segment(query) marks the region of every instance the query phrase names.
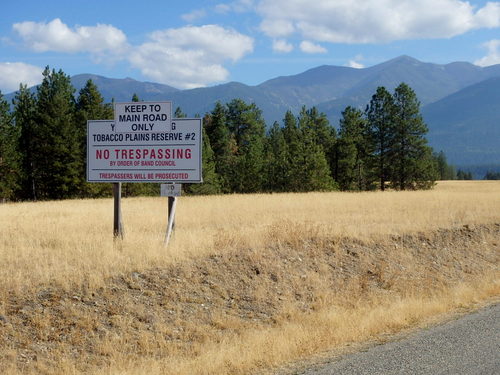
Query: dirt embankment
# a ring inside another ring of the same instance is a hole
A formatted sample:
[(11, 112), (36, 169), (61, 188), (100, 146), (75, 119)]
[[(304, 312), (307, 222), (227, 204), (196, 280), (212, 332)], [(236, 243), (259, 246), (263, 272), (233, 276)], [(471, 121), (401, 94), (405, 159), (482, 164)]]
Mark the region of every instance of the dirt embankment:
[[(357, 306), (410, 296), (430, 297), (455, 284), (479, 279), (485, 275), (497, 275), (500, 256), (500, 224), (471, 227), (464, 227), (416, 235), (386, 238), (368, 243), (346, 238), (327, 238), (314, 233), (299, 239), (278, 227), (265, 250), (237, 249), (231, 253), (196, 259), (163, 269), (138, 270), (109, 279), (106, 286), (97, 290), (91, 290), (83, 286), (77, 290), (64, 290), (56, 285), (40, 286), (35, 293), (6, 295), (0, 314), (0, 373), (37, 373), (44, 374), (97, 371), (127, 359), (131, 363), (147, 360), (180, 363), (201, 356), (208, 347), (214, 347), (247, 331), (279, 327), (303, 314), (311, 314), (326, 308), (353, 309)], [(224, 359), (219, 373), (246, 373), (275, 363), (258, 357), (246, 367), (238, 367), (236, 357), (233, 364)], [(164, 373), (177, 373), (165, 366)]]

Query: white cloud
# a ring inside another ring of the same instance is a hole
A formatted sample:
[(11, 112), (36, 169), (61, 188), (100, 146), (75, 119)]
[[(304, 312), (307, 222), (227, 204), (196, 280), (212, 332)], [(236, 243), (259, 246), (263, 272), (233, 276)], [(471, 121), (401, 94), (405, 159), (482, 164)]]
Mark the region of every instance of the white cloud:
[(260, 27), (263, 32), (274, 38), (286, 38), (297, 32), (304, 39), (319, 42), (346, 43), (374, 43), (408, 39), (447, 38), (478, 28), (491, 28), (500, 26), (500, 6), (499, 2), (489, 3), (481, 9), (474, 8), (469, 2), (458, 0), (346, 0), (342, 1), (322, 0), (261, 0), (257, 9), (262, 18)]
[(261, 23), (260, 27), (261, 27), (262, 31), (268, 35), (274, 37), (282, 37), (291, 35), (295, 32), (295, 28), (293, 22), (289, 20), (285, 19), (264, 19)]
[(230, 12), (241, 13), (249, 11), (253, 9), (255, 1), (253, 0), (238, 0), (228, 3), (222, 3), (218, 4), (214, 7), (216, 12), (225, 14)]
[(475, 17), (476, 27), (480, 28), (482, 27), (491, 28), (495, 28), (500, 26), (500, 3), (496, 2), (488, 2), (484, 7), (478, 10)]
[(158, 82), (166, 83), (177, 87), (188, 88), (205, 86), (206, 84), (225, 80), (229, 74), (222, 64), (228, 60), (234, 62), (240, 59), (245, 55), (253, 51), (253, 39), (230, 29), (226, 29), (216, 25), (207, 25), (198, 27), (192, 26), (153, 32), (149, 37), (150, 41), (134, 48), (129, 58), (132, 65), (140, 70), (145, 76)]
[[(126, 35), (120, 30), (110, 25), (82, 26), (71, 28), (57, 18), (48, 23), (23, 22), (14, 24), (13, 28), (28, 47), (37, 52), (55, 51), (68, 53), (81, 52), (91, 53), (92, 60), (97, 63), (106, 62), (127, 61), (134, 67), (140, 70), (145, 77), (178, 87), (187, 88), (204, 86), (210, 83), (225, 81), (230, 74), (223, 64), (236, 61), (253, 51), (253, 39), (234, 30), (215, 25), (193, 26), (156, 31), (150, 34), (147, 42), (137, 46), (128, 45)], [(203, 15), (203, 12), (192, 12), (183, 17), (192, 20)], [(250, 1), (239, 1), (238, 6), (249, 6)]]
[(349, 60), (348, 64), (346, 65), (349, 67), (357, 69), (361, 69), (364, 68), (364, 65), (354, 60)]
[(485, 43), (482, 45), (488, 50), (488, 54), (484, 57), (474, 62), (474, 64), (478, 65), (479, 66), (488, 66), (498, 64), (500, 64), (500, 40), (496, 39), (498, 40), (492, 40)]
[(184, 20), (190, 23), (191, 23), (206, 16), (206, 11), (203, 9), (199, 9), (189, 12), (191, 13), (184, 14), (180, 17)]
[(363, 55), (359, 54), (355, 56), (355, 57), (348, 61), (348, 63), (344, 66), (352, 67), (350, 68), (360, 69), (366, 67), (359, 61), (364, 59)]
[(0, 63), (0, 90), (4, 93), (12, 92), (19, 89), (20, 83), (26, 84), (29, 87), (38, 84), (42, 81), (42, 75), (43, 69), (39, 67), (20, 62), (9, 63), (11, 62), (6, 62), (4, 63)]
[(276, 52), (283, 53), (287, 53), (291, 52), (294, 48), (292, 44), (288, 43), (286, 40), (282, 39), (278, 39), (273, 41), (273, 50)]
[(120, 30), (110, 25), (98, 24), (95, 26), (78, 26), (73, 29), (70, 28), (58, 18), (46, 23), (39, 23), (28, 21), (14, 24), (13, 28), (29, 48), (37, 52), (55, 51), (60, 52), (83, 52), (100, 53), (107, 51), (120, 52), (127, 46), (125, 34)]
[(214, 8), (217, 13), (225, 14), (230, 12), (231, 11), (231, 7), (227, 4), (226, 4), (220, 3), (222, 4), (217, 4)]
[(317, 44), (313, 43), (309, 41), (302, 41), (300, 44), (300, 48), (303, 52), (311, 54), (322, 53), (326, 53), (327, 51), (325, 48)]

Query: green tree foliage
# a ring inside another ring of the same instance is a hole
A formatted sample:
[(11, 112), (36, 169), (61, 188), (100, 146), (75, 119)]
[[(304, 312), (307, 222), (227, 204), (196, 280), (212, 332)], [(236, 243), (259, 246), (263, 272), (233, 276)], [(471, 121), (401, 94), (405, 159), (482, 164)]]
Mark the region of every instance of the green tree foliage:
[(500, 180), (500, 172), (489, 171), (485, 174), (484, 179), (485, 180)]
[(28, 89), (26, 85), (22, 84), (13, 101), (14, 109), (13, 115), (16, 127), (19, 132), (19, 140), (17, 145), (20, 156), (20, 189), (17, 198), (24, 199), (37, 200), (34, 175), (34, 167), (36, 163), (33, 151), (36, 142), (35, 133), (35, 120), (36, 100), (34, 94)]
[(241, 193), (258, 192), (263, 191), (265, 164), (264, 163), (265, 125), (261, 111), (254, 103), (248, 104), (240, 99), (233, 99), (227, 106), (227, 121), (231, 132), (236, 142), (236, 155), (231, 182), (232, 191)]
[(105, 104), (104, 100), (97, 87), (92, 80), (88, 80), (85, 86), (80, 90), (76, 102), (75, 125), (78, 145), (80, 169), (79, 174), (80, 182), (79, 195), (85, 197), (108, 196), (112, 194), (112, 184), (104, 184), (86, 183), (86, 176), (87, 140), (87, 121), (92, 120), (105, 120), (113, 119), (113, 109), (110, 104)]
[(210, 140), (204, 127), (202, 133), (203, 140), (202, 141), (202, 173), (203, 183), (199, 184), (188, 184), (185, 192), (196, 195), (202, 195), (217, 194), (221, 192), (220, 178), (216, 172), (216, 165), (215, 156), (210, 144)]
[(378, 87), (375, 94), (372, 97), (366, 111), (368, 123), (368, 132), (367, 147), (371, 155), (371, 169), (374, 173), (374, 177), (379, 180), (380, 188), (383, 192), (386, 186), (386, 182), (390, 181), (392, 177), (392, 167), (391, 153), (394, 144), (395, 112), (395, 107), (392, 95), (383, 87)]
[(331, 133), (321, 125), (313, 122), (317, 119), (315, 111), (309, 111), (304, 108), (297, 119), (290, 110), (285, 114), (283, 129), (276, 123), (268, 134), (267, 157), (269, 189), (273, 191), (291, 191), (295, 192), (319, 190), (330, 190), (335, 189), (335, 184), (331, 176), (330, 169), (325, 153), (325, 143), (322, 134), (318, 129), (325, 130), (327, 140)]
[(4, 98), (2, 93), (0, 91), (0, 201), (10, 200), (14, 198), (20, 182), (19, 165), (19, 154), (18, 149), (16, 146), (20, 135), (19, 128), (15, 126), (12, 116), (9, 110), (9, 104)]
[(290, 159), (289, 148), (285, 138), (283, 130), (276, 121), (268, 132), (265, 150), (267, 164), (265, 191), (280, 192), (287, 191), (289, 188), (290, 174), (291, 170), (290, 165)]
[(337, 144), (337, 158), (336, 179), (341, 190), (366, 190), (370, 188), (367, 185), (367, 169), (366, 134), (367, 124), (361, 111), (349, 106), (342, 112), (342, 117), (339, 124), (339, 138)]
[(214, 154), (215, 166), (215, 171), (219, 177), (220, 181), (221, 191), (225, 193), (232, 192), (231, 181), (232, 180), (236, 163), (237, 148), (235, 136), (231, 133), (227, 119), (227, 110), (223, 104), (217, 102), (214, 108), (204, 119), (204, 125)]
[(431, 189), (435, 184), (435, 182), (438, 178), (438, 173), (436, 164), (432, 154), (432, 148), (427, 146), (415, 152), (415, 157), (418, 158), (418, 162), (414, 171), (412, 175), (411, 179), (406, 186), (406, 188), (417, 190), (423, 190)]
[(47, 67), (43, 73), (43, 81), (37, 89), (37, 95), (34, 128), (33, 157), (34, 171), (33, 175), (37, 199), (61, 199), (75, 196), (78, 188), (78, 184), (81, 180), (79, 175), (81, 162), (77, 136), (74, 124), (75, 102), (73, 94), (75, 90), (71, 84), (70, 77), (60, 71), (51, 70)]
[(432, 151), (428, 145), (425, 136), (429, 131), (420, 114), (420, 104), (414, 91), (406, 83), (401, 83), (395, 90), (393, 97), (394, 111), (394, 119), (392, 123), (393, 134), (390, 138), (392, 142), (389, 154), (392, 170), (390, 175), (391, 187), (401, 190), (430, 188), (437, 177), (437, 171), (432, 156)]
[(300, 179), (301, 188), (298, 191), (315, 191), (313, 190), (327, 191), (336, 189), (336, 185), (331, 174), (331, 167), (328, 161), (328, 154), (333, 154), (333, 149), (335, 141), (335, 134), (333, 130), (329, 128), (329, 123), (323, 115), (320, 117), (315, 109), (308, 111), (304, 107), (299, 116), (298, 121), (300, 132), (300, 143), (302, 143), (301, 149), (297, 155), (292, 155), (299, 160), (295, 165), (301, 169), (296, 171)]
[(287, 182), (282, 191), (292, 191), (294, 192), (304, 190), (304, 183), (302, 174), (303, 170), (303, 164), (304, 156), (306, 151), (304, 142), (303, 141), (303, 134), (296, 118), (291, 111), (287, 111), (284, 118), (283, 136), (287, 146), (286, 149), (286, 153), (287, 163), (283, 165), (284, 171), (287, 177)]
[(471, 172), (467, 172), (460, 169), (457, 172), (457, 180), (473, 180), (473, 177)]
[(443, 151), (438, 152), (433, 154), (435, 161), (439, 180), (452, 180), (456, 179), (456, 173), (454, 165), (448, 165), (447, 159)]
[(303, 107), (299, 115), (300, 126), (304, 132), (307, 128), (313, 138), (314, 143), (320, 146), (325, 156), (332, 175), (334, 174), (336, 160), (336, 139), (337, 137), (335, 128), (331, 126), (325, 114), (323, 113), (319, 113), (316, 107), (312, 107), (310, 110)]
[(187, 116), (182, 110), (180, 107), (176, 107), (175, 111), (174, 112), (174, 116), (172, 117), (177, 118), (186, 118)]

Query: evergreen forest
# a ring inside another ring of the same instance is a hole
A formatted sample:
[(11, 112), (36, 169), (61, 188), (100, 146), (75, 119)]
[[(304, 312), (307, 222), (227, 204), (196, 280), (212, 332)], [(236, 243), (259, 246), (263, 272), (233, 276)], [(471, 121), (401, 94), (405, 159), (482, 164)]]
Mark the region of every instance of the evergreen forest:
[[(289, 111), (284, 113), (282, 123), (266, 124), (257, 105), (236, 98), (227, 103), (216, 102), (211, 111), (203, 115), (203, 184), (184, 185), (184, 191), (189, 194), (252, 193), (327, 191), (358, 191), (394, 189), (399, 190), (430, 189), (438, 179), (454, 179), (456, 174), (453, 167), (448, 165), (444, 153), (434, 153), (425, 138), (428, 131), (420, 113), (420, 104), (414, 90), (403, 82), (392, 93), (379, 86), (364, 111), (351, 107), (346, 107), (337, 126), (330, 124), (326, 116), (315, 108), (303, 107), (297, 116)], [(105, 102), (97, 87), (91, 80), (77, 93), (66, 73), (48, 68), (44, 70), (42, 83), (33, 91), (21, 84), (12, 103), (8, 103), (0, 92), (0, 201), (35, 200), (104, 197), (112, 195), (112, 184), (86, 182), (86, 136), (87, 120), (113, 119), (113, 104)], [(159, 184), (124, 183), (123, 196), (146, 195), (159, 195)], [(175, 117), (186, 117), (181, 108), (176, 108)], [(131, 100), (140, 101), (135, 93)]]

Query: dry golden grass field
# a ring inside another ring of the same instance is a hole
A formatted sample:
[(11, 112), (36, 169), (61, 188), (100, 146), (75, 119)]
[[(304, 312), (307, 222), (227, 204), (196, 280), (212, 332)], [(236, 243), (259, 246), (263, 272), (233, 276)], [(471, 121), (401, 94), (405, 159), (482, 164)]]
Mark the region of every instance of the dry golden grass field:
[(77, 374), (239, 374), (272, 373), (285, 366), (330, 350), (380, 338), (413, 326), (424, 324), (437, 316), (490, 301), (500, 296), (500, 182), (490, 181), (440, 182), (434, 190), (411, 192), (325, 193), (181, 197), (177, 208), (176, 229), (168, 249), (162, 243), (166, 226), (166, 198), (131, 198), (123, 200), (124, 241), (112, 241), (112, 199), (0, 204), (0, 374)]

